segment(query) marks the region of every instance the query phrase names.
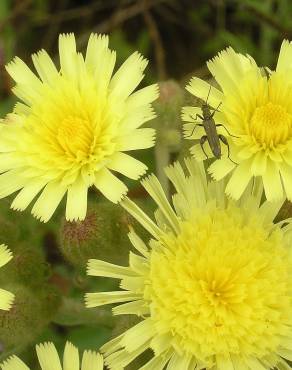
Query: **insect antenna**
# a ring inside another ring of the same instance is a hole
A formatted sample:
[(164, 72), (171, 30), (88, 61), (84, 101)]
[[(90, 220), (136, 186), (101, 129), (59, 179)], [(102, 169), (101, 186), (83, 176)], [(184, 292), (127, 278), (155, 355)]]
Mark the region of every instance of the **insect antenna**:
[(211, 89), (211, 85), (210, 84), (209, 89), (206, 101), (205, 103), (208, 104), (208, 101)]
[(216, 109), (211, 108), (213, 109), (212, 115), (211, 113), (211, 119), (215, 114), (217, 112), (219, 112), (219, 107), (221, 106), (222, 102), (220, 102)]
[(217, 111), (218, 113), (219, 109), (220, 105), (221, 107), (222, 102), (222, 100), (217, 107), (218, 108), (214, 109), (214, 113), (215, 112)]
[[(219, 110), (220, 105), (221, 107), (222, 102), (222, 100), (215, 109), (213, 108), (212, 107), (213, 111), (211, 117), (213, 117), (216, 111), (217, 113)], [(212, 85), (211, 86), (210, 84), (208, 93), (207, 98), (205, 104), (208, 105), (208, 100), (209, 98)]]

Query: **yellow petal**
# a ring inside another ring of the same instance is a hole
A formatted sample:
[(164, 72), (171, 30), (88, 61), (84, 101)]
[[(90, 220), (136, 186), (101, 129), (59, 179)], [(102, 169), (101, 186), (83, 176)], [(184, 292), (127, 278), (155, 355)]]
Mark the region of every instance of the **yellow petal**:
[(246, 358), (245, 361), (247, 365), (248, 365), (250, 369), (257, 370), (265, 370), (268, 368), (262, 364), (261, 363), (258, 359), (252, 358)]
[(167, 367), (168, 370), (174, 370), (179, 369), (184, 370), (188, 370), (191, 361), (191, 357), (187, 355), (182, 355), (181, 357), (178, 353), (174, 352), (173, 356), (171, 358)]
[(138, 52), (134, 52), (122, 65), (114, 75), (109, 85), (112, 95), (119, 99), (126, 99), (134, 90), (139, 84), (143, 78), (143, 72), (147, 65), (148, 61), (141, 56)]
[(251, 171), (254, 176), (261, 176), (265, 173), (267, 164), (267, 156), (265, 152), (261, 151), (254, 156), (251, 165)]
[(281, 181), (279, 167), (275, 163), (270, 160), (267, 163), (267, 167), (265, 173), (262, 175), (263, 179), (264, 188), (266, 197), (268, 201), (275, 201), (281, 199), (283, 196), (283, 189)]
[(56, 349), (53, 343), (45, 343), (36, 346), (36, 350), (40, 365), (42, 370), (62, 370), (62, 369), (59, 357)]
[(15, 210), (21, 210), (21, 211), (25, 210), (35, 197), (47, 183), (47, 180), (39, 179), (34, 180), (32, 183), (27, 185), (22, 189), (20, 191), (14, 199), (11, 205), (11, 208)]
[(89, 293), (88, 292), (85, 296), (85, 303), (86, 307), (90, 308), (92, 307), (96, 307), (109, 304), (138, 300), (141, 298), (141, 294), (136, 294), (130, 291), (111, 291), (111, 292)]
[(70, 77), (73, 80), (75, 76), (76, 78), (77, 61), (76, 44), (75, 37), (73, 33), (69, 33), (71, 34), (61, 34), (59, 37), (59, 49), (60, 61), (61, 71), (62, 75)]
[(212, 107), (216, 109), (223, 100), (223, 96), (224, 97), (221, 91), (204, 81), (196, 77), (193, 77), (190, 81), (186, 88), (190, 93), (206, 102), (208, 96), (208, 101), (207, 103)]
[(166, 364), (168, 363), (170, 355), (162, 354), (161, 356), (156, 356), (139, 369), (140, 370), (154, 370), (152, 369), (158, 370), (162, 370), (164, 369)]
[(35, 67), (42, 81), (54, 86), (55, 79), (57, 78), (59, 74), (53, 62), (46, 51), (42, 50), (37, 53), (32, 55), (32, 59)]
[(63, 358), (63, 370), (79, 370), (79, 356), (78, 349), (69, 342), (67, 342), (65, 348)]
[(12, 170), (5, 172), (6, 173), (0, 175), (0, 198), (3, 198), (9, 195), (22, 188), (28, 181), (29, 180), (21, 176), (21, 173), (19, 169), (14, 169), (16, 170)]
[(93, 351), (85, 351), (83, 355), (82, 361), (81, 370), (103, 370), (103, 359), (101, 355), (101, 354), (98, 353)]
[(114, 203), (116, 203), (120, 201), (127, 192), (127, 188), (125, 184), (122, 182), (108, 170), (106, 169), (102, 169), (96, 174), (94, 184), (99, 191), (107, 198)]
[(236, 367), (235, 369), (229, 355), (218, 355), (216, 356), (217, 366), (218, 370), (237, 370)]
[(252, 61), (248, 58), (235, 52), (231, 47), (221, 52), (214, 58), (210, 61), (206, 63), (208, 67), (213, 76), (219, 84), (223, 91), (233, 92), (234, 90), (238, 89), (238, 84), (243, 75), (246, 73), (247, 68), (248, 64), (250, 69), (253, 65)]
[(141, 317), (145, 317), (146, 315), (150, 315), (150, 309), (145, 303), (143, 299), (135, 301), (126, 303), (115, 306), (112, 310), (113, 315), (135, 315)]
[(32, 214), (43, 222), (47, 222), (51, 217), (62, 199), (67, 189), (61, 186), (59, 182), (55, 181), (56, 182), (51, 182), (47, 184), (43, 191), (35, 203), (32, 209)]
[[(193, 145), (190, 149), (190, 152), (195, 159), (199, 162), (201, 162), (207, 159), (214, 157), (214, 156), (211, 151), (210, 147), (207, 141), (206, 141), (203, 146), (203, 150), (201, 144), (197, 144)], [(205, 150), (205, 154), (204, 152)]]
[(159, 236), (161, 232), (159, 228), (157, 226), (145, 212), (144, 212), (132, 201), (129, 198), (125, 197), (120, 203), (120, 205), (124, 208), (142, 225), (150, 234), (156, 238), (159, 238)]
[(66, 220), (71, 221), (84, 220), (86, 216), (87, 208), (87, 196), (88, 188), (80, 175), (75, 182), (68, 187), (67, 199), (66, 208)]
[(151, 128), (141, 128), (139, 129), (135, 129), (137, 130), (131, 132), (125, 136), (121, 136), (119, 139), (119, 150), (122, 151), (126, 151), (149, 148), (154, 146), (155, 140), (155, 130)]
[(160, 183), (155, 175), (151, 175), (144, 179), (141, 183), (142, 185), (156, 203), (163, 214), (175, 232), (179, 233), (179, 224), (178, 219), (174, 211), (170, 205), (167, 199), (163, 189)]
[(91, 276), (101, 276), (122, 279), (128, 276), (137, 276), (137, 274), (132, 271), (133, 270), (128, 267), (124, 267), (113, 264), (99, 260), (94, 259), (90, 259), (88, 262), (87, 269), (87, 274)]
[(12, 356), (9, 358), (0, 365), (1, 366), (1, 370), (31, 370), (16, 356)]
[(219, 181), (222, 179), (232, 171), (236, 166), (229, 158), (221, 158), (221, 159), (214, 161), (208, 168), (208, 172), (212, 177), (214, 180)]
[(121, 120), (120, 124), (120, 128), (121, 132), (125, 132), (126, 136), (132, 135), (134, 129), (138, 128), (143, 124), (148, 121), (156, 117), (156, 114), (153, 108), (150, 104), (133, 109)]
[(1, 289), (0, 290), (0, 310), (4, 310), (6, 311), (10, 310), (11, 307), (14, 301), (14, 297), (16, 297), (11, 292)]
[(137, 180), (143, 175), (144, 175), (147, 170), (147, 166), (141, 162), (130, 156), (126, 154), (121, 152), (117, 152), (112, 156), (110, 161), (107, 167), (112, 170), (116, 171), (132, 179)]
[(155, 334), (155, 328), (153, 323), (151, 319), (149, 318), (142, 321), (126, 331), (121, 341), (121, 344), (130, 352), (134, 351), (144, 344), (148, 342)]
[(144, 257), (148, 257), (149, 255), (149, 251), (147, 246), (144, 242), (136, 233), (132, 227), (130, 227), (130, 231), (128, 234), (129, 239), (136, 250), (140, 252)]
[(131, 94), (127, 100), (127, 105), (128, 109), (136, 109), (142, 107), (146, 104), (150, 104), (151, 103), (158, 98), (159, 94), (159, 89), (158, 84), (153, 84), (138, 90), (132, 94)]
[(16, 58), (6, 66), (6, 70), (15, 81), (17, 84), (30, 86), (32, 88), (38, 91), (41, 87), (41, 82), (37, 77), (30, 69), (20, 58), (16, 57)]
[(0, 267), (1, 267), (8, 263), (13, 257), (12, 253), (8, 248), (6, 245), (2, 244), (0, 246)]
[(199, 123), (203, 120), (198, 117), (198, 115), (201, 115), (202, 117), (202, 111), (201, 107), (187, 106), (186, 106), (182, 108), (182, 112), (181, 117), (183, 121), (190, 122), (199, 122)]
[(105, 98), (106, 98), (106, 91), (108, 87), (114, 68), (116, 60), (116, 53), (108, 48), (108, 43), (109, 41), (108, 36), (104, 35), (91, 34), (88, 44), (87, 49), (85, 60), (85, 64), (87, 68), (92, 74), (94, 78), (99, 94)]
[(281, 177), (285, 191), (288, 200), (292, 201), (292, 173), (291, 166), (290, 166), (285, 163), (281, 163), (283, 164), (279, 164), (279, 166)]
[(87, 67), (93, 74), (95, 69), (98, 68), (103, 64), (103, 60), (100, 60), (106, 52), (108, 48), (109, 40), (108, 36), (106, 35), (98, 35), (94, 33), (92, 33), (89, 38), (89, 40), (87, 46), (85, 61), (85, 63)]
[(226, 193), (236, 200), (239, 199), (242, 194), (243, 193), (252, 177), (251, 173), (250, 172), (250, 167), (251, 163), (247, 160), (239, 164), (236, 168), (232, 174), (230, 179), (226, 187)]
[(277, 64), (276, 71), (279, 72), (287, 72), (287, 68), (288, 69), (292, 67), (292, 42), (287, 41), (289, 40), (284, 40), (281, 46)]

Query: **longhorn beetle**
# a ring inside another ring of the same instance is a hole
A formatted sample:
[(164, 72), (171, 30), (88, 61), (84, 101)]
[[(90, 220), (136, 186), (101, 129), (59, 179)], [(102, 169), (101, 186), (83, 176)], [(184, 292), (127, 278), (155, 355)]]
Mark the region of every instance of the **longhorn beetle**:
[(228, 152), (228, 157), (230, 161), (236, 164), (230, 157), (230, 151), (229, 144), (225, 136), (217, 133), (217, 127), (223, 127), (227, 132), (230, 136), (237, 137), (231, 134), (223, 124), (216, 124), (214, 118), (215, 113), (219, 108), (222, 103), (221, 101), (215, 110), (211, 113), (211, 108), (208, 103), (208, 99), (210, 94), (211, 88), (211, 84), (209, 90), (207, 97), (206, 102), (203, 103), (201, 107), (202, 111), (202, 115), (196, 113), (195, 120), (199, 117), (202, 121), (202, 123), (197, 123), (194, 127), (190, 136), (192, 136), (197, 126), (204, 128), (205, 134), (200, 139), (200, 145), (207, 159), (208, 157), (204, 149), (204, 145), (207, 140), (209, 145), (209, 146), (215, 158), (220, 159), (222, 155), (221, 146), (221, 142), (227, 146)]

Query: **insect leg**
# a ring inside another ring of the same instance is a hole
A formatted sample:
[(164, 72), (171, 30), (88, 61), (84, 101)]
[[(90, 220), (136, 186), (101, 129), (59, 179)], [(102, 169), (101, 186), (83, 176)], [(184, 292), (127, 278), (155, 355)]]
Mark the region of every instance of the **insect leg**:
[(193, 129), (190, 135), (186, 137), (191, 137), (193, 134), (197, 126), (203, 127), (203, 124), (199, 123), (201, 124), (196, 124)]
[(226, 125), (221, 124), (217, 124), (216, 127), (223, 127), (225, 129), (229, 136), (237, 138), (240, 138), (238, 136), (232, 135), (229, 131), (225, 126)]
[(208, 159), (208, 155), (206, 153), (204, 149), (204, 143), (205, 143), (207, 139), (207, 135), (205, 135), (201, 137), (200, 141), (200, 145), (202, 150), (206, 157), (206, 159)]
[(228, 157), (230, 161), (237, 165), (239, 163), (234, 162), (230, 157), (230, 149), (229, 144), (225, 136), (221, 134), (218, 135), (220, 141), (225, 145), (227, 146), (228, 153)]
[[(200, 118), (203, 122), (204, 118), (204, 117), (198, 113), (197, 113), (195, 117), (194, 118), (195, 122), (197, 119), (198, 118)], [(193, 115), (190, 116), (193, 118)]]

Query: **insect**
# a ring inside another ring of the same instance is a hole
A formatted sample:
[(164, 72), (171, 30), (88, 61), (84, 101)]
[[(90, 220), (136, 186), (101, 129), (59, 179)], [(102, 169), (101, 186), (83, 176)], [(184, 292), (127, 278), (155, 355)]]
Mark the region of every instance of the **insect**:
[(208, 157), (205, 151), (204, 146), (205, 142), (207, 141), (212, 152), (215, 158), (220, 159), (222, 155), (221, 144), (222, 143), (227, 146), (228, 153), (228, 157), (230, 161), (236, 164), (230, 157), (230, 149), (229, 144), (225, 136), (217, 132), (217, 127), (223, 127), (230, 136), (237, 137), (231, 134), (223, 124), (216, 124), (214, 118), (215, 113), (219, 108), (222, 102), (211, 112), (211, 108), (208, 103), (208, 99), (210, 94), (211, 88), (211, 84), (210, 86), (206, 102), (203, 103), (201, 108), (202, 110), (202, 115), (197, 113), (194, 119), (200, 118), (202, 121), (202, 123), (197, 123), (194, 127), (190, 136), (192, 136), (197, 126), (204, 128), (205, 134), (200, 139), (200, 145), (207, 159)]

